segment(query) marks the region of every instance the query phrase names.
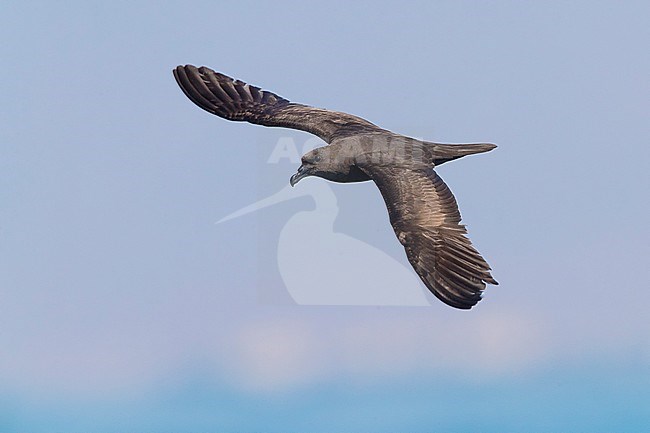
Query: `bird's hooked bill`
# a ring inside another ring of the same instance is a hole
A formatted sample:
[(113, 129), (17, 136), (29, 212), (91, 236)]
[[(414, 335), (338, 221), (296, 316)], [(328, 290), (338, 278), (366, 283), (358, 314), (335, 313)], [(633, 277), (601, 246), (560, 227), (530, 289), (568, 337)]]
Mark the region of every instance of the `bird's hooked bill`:
[(290, 184), (292, 187), (302, 179), (309, 176), (311, 174), (309, 169), (308, 169), (303, 165), (301, 165), (295, 174), (291, 176), (290, 180)]

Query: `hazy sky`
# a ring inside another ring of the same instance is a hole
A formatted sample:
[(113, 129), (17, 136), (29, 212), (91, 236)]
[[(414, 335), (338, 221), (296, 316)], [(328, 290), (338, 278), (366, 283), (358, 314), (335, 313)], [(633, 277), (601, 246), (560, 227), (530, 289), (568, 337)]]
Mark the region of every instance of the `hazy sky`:
[[(644, 431), (650, 423), (650, 329), (647, 298), (650, 263), (649, 205), (650, 113), (649, 2), (305, 2), (150, 2), (4, 2), (0, 7), (0, 89), (3, 109), (0, 124), (0, 428), (3, 432), (392, 431), (517, 432)], [(431, 306), (300, 306), (291, 290), (345, 288), (338, 280), (380, 291), (390, 287), (387, 278), (410, 269), (374, 184), (316, 185), (319, 179), (306, 179), (289, 192), (293, 198), (216, 225), (215, 221), (282, 190), (299, 164), (288, 157), (269, 163), (278, 144), (314, 145), (308, 134), (224, 121), (198, 109), (181, 93), (171, 74), (172, 67), (187, 63), (206, 65), (297, 102), (354, 113), (395, 132), (439, 142), (495, 142), (497, 150), (450, 163), (438, 170), (457, 198), (472, 240), (490, 263), (500, 286), (489, 287), (478, 307), (466, 313), (446, 306), (421, 289), (408, 271), (399, 290), (424, 293)], [(333, 269), (318, 275), (304, 269), (318, 259)], [(308, 239), (321, 247), (307, 250)]]

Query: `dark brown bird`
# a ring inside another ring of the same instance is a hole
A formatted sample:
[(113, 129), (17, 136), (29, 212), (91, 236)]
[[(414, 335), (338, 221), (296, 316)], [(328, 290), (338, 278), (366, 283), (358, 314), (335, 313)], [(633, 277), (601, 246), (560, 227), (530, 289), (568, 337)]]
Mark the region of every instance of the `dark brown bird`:
[(434, 170), (435, 166), (467, 155), (490, 151), (497, 146), (487, 143), (465, 144), (442, 144), (418, 140), (387, 131), (364, 119), (349, 114), (293, 103), (275, 94), (239, 81), (205, 67), (177, 66), (173, 72), (175, 79), (187, 97), (203, 109), (227, 120), (248, 122), (265, 126), (291, 128), (309, 132), (323, 139), (329, 145), (309, 151), (302, 158), (302, 164), (290, 180), (292, 186), (307, 176), (318, 176), (334, 182), (358, 182), (372, 180), (378, 186), (388, 209), (390, 221), (399, 240), (405, 248), (408, 259), (429, 290), (447, 305), (462, 309), (469, 309), (479, 301), (486, 284), (499, 284), (491, 276), (490, 267), (470, 242), (454, 197), (447, 186)]

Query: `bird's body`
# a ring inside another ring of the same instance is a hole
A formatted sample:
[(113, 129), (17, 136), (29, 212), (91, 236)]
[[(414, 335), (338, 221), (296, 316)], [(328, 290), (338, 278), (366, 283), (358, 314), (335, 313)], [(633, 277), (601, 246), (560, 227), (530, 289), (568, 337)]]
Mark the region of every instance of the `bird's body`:
[(436, 165), (471, 154), (486, 152), (497, 146), (486, 143), (453, 145), (421, 141), (391, 132), (353, 115), (292, 103), (282, 97), (203, 67), (199, 68), (189, 65), (176, 67), (174, 75), (180, 87), (189, 98), (200, 107), (225, 119), (269, 126), (285, 127), (307, 131), (323, 139), (329, 145), (312, 150), (302, 157), (302, 164), (290, 181), (292, 186), (306, 176), (317, 176), (335, 182), (347, 182), (375, 181), (387, 206), (391, 223), (399, 240), (405, 248), (409, 261), (429, 290), (442, 301), (456, 308), (469, 309), (479, 301), (486, 283), (498, 284), (491, 276), (489, 266), (472, 245), (467, 237), (454, 196), (446, 185), (434, 171)]

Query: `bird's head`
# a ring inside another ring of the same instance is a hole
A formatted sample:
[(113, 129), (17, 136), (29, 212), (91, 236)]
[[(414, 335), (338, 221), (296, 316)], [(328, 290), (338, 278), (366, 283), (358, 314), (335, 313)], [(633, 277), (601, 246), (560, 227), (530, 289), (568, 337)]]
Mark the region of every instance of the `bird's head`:
[(309, 176), (319, 175), (322, 171), (328, 160), (322, 148), (317, 148), (308, 152), (302, 157), (301, 162), (302, 163), (295, 174), (290, 179), (290, 183), (292, 187), (302, 179)]

